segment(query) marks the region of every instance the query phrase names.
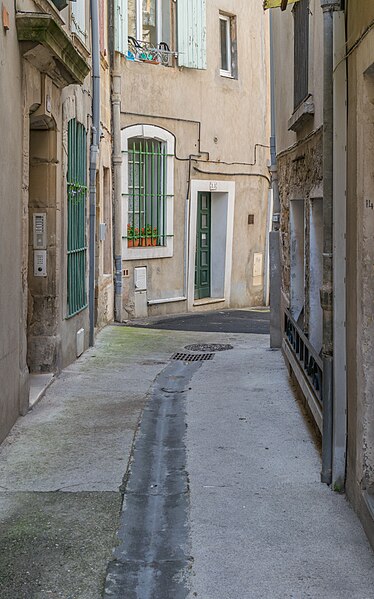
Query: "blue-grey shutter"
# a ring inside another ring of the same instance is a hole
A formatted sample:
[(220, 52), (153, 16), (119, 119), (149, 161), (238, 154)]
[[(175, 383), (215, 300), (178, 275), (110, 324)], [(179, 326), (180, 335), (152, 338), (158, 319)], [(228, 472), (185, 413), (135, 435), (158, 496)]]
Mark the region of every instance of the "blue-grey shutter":
[(178, 65), (186, 67), (200, 69), (206, 69), (206, 0), (177, 0), (178, 48)]
[(87, 44), (88, 40), (87, 38), (86, 23), (86, 13), (85, 15), (86, 8), (86, 4), (85, 0), (77, 0), (71, 3), (72, 11), (72, 31), (75, 33)]
[(128, 54), (127, 53), (128, 47), (128, 9), (127, 0), (115, 0), (116, 11), (115, 16), (115, 50), (119, 52), (124, 55)]

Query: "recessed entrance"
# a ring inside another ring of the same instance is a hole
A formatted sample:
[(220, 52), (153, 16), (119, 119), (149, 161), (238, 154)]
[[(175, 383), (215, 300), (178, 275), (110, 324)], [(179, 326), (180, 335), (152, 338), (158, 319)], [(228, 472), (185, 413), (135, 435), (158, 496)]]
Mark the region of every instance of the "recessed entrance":
[(211, 296), (211, 194), (207, 192), (200, 192), (198, 195), (197, 218), (196, 250), (195, 269), (195, 299), (199, 299), (206, 298)]
[(219, 303), (221, 308), (228, 307), (230, 302), (230, 294), (232, 263), (232, 253), (235, 195), (235, 183), (230, 181), (191, 180), (191, 195), (189, 227), (189, 242), (188, 287), (188, 310), (207, 304)]

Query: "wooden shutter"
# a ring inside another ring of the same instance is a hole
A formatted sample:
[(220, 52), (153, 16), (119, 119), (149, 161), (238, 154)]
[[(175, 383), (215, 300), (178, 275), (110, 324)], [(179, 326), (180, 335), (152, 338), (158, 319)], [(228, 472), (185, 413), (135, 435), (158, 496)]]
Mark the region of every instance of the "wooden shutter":
[(86, 28), (86, 5), (85, 0), (77, 0), (71, 3), (72, 9), (72, 31), (75, 33), (86, 43), (88, 42)]
[(178, 57), (178, 64), (189, 68), (206, 69), (206, 0), (177, 0), (177, 11)]
[(115, 0), (116, 11), (115, 18), (115, 50), (125, 55), (127, 54), (128, 46), (128, 11), (127, 0)]
[(294, 108), (296, 109), (300, 104), (308, 95), (308, 81), (309, 59), (309, 0), (302, 0), (294, 7)]

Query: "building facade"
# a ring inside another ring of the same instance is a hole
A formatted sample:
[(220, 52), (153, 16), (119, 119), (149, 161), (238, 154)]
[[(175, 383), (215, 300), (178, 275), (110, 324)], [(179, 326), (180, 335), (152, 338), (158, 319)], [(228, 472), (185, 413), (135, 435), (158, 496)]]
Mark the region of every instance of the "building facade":
[[(2, 147), (3, 171), (1, 179), (1, 252), (3, 257), (0, 278), (1, 355), (0, 360), (1, 399), (0, 440), (4, 438), (19, 414), (28, 411), (34, 375), (47, 374), (52, 375), (71, 362), (88, 346), (90, 321), (88, 311), (89, 227), (89, 174), (92, 131), (92, 82), (91, 77), (92, 53), (89, 3), (81, 0), (75, 3), (42, 1), (28, 2), (21, 0), (15, 4), (5, 2), (2, 13), (1, 52), (5, 59), (1, 65), (0, 85), (2, 105), (1, 117), (4, 131), (11, 127), (10, 143)], [(97, 166), (98, 221), (107, 219), (110, 239), (111, 235), (111, 209), (103, 216), (106, 192), (110, 204), (111, 173), (110, 98), (105, 93), (102, 97), (103, 108), (102, 139)], [(96, 304), (96, 323), (101, 326), (112, 318), (113, 311), (111, 307), (112, 265), (107, 267), (109, 283), (105, 280), (104, 238), (97, 249)], [(103, 47), (101, 71), (108, 87), (109, 77)], [(101, 30), (106, 31), (105, 12), (101, 11)]]
[(265, 255), (266, 235), (269, 224), (269, 179), (267, 163), (269, 153), (268, 68), (268, 24), (259, 1), (180, 0), (176, 2), (150, 0), (143, 9), (140, 1), (122, 0), (116, 23), (115, 105), (119, 111), (114, 123), (115, 163), (122, 173), (114, 178), (118, 220), (116, 255), (121, 301), (117, 305), (118, 319), (200, 310), (263, 305), (267, 272)]
[(272, 10), (277, 160), (277, 172), (279, 185), (282, 273), (282, 347), (288, 365), (322, 436), (322, 479), (338, 491), (344, 488), (363, 523), (370, 540), (374, 546), (374, 483), (373, 370), (370, 357), (373, 340), (372, 276), (374, 255), (372, 223), (372, 170), (370, 154), (372, 140), (374, 51), (373, 34), (374, 11), (370, 4), (357, 1), (301, 0), (290, 3), (285, 11), (279, 10), (280, 2), (268, 2), (279, 7)]
[(347, 346), (349, 358), (347, 363), (348, 416), (347, 491), (350, 499), (360, 515), (373, 545), (374, 544), (374, 370), (370, 356), (374, 341), (373, 318), (373, 267), (374, 255), (373, 232), (373, 170), (371, 158), (371, 147), (373, 136), (374, 97), (373, 93), (374, 51), (374, 8), (371, 3), (361, 3), (355, 0), (349, 0), (346, 7), (347, 25), (348, 119), (347, 202)]

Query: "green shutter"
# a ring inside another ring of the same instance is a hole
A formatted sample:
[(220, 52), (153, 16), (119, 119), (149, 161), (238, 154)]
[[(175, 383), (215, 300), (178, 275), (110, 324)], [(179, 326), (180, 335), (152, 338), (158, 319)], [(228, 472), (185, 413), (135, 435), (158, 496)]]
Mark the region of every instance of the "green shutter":
[(127, 0), (115, 0), (115, 50), (119, 52), (124, 55), (126, 55), (128, 50), (128, 9)]
[(86, 150), (86, 132), (84, 126), (73, 119), (68, 122), (68, 155), (67, 188), (68, 192), (67, 207), (67, 318), (75, 315), (87, 306), (86, 287), (86, 197), (87, 193), (86, 178), (86, 165), (87, 161)]
[(206, 0), (178, 0), (177, 5), (178, 45), (178, 64), (189, 68), (202, 69), (206, 69)]

